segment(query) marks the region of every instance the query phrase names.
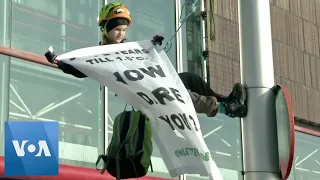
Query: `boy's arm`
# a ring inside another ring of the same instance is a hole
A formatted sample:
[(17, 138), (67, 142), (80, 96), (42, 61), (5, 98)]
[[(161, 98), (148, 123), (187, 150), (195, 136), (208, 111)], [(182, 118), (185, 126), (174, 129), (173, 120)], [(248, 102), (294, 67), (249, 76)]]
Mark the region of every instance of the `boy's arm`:
[(49, 50), (45, 54), (46, 59), (51, 63), (53, 64), (57, 64), (58, 68), (62, 70), (64, 73), (73, 75), (74, 76), (78, 78), (83, 78), (87, 77), (87, 76), (72, 66), (68, 64), (61, 61), (56, 60), (57, 55)]
[(218, 106), (219, 104), (216, 98), (212, 96), (206, 96), (200, 95), (194, 92), (191, 92), (189, 89), (188, 91), (194, 105), (195, 109), (197, 113), (204, 113), (209, 117), (213, 117), (217, 114), (218, 110)]
[(74, 76), (78, 78), (83, 78), (87, 77), (87, 76), (77, 69), (70, 65), (61, 61), (57, 61), (58, 68), (62, 70), (64, 73), (73, 75)]

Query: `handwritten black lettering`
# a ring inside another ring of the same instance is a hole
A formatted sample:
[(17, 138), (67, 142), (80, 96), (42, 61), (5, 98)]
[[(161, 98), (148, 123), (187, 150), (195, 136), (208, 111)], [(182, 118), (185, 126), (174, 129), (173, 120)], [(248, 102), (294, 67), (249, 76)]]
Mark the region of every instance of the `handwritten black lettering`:
[(134, 52), (137, 54), (143, 54), (143, 52), (138, 49), (134, 49)]
[(157, 117), (160, 119), (168, 123), (168, 124), (171, 128), (172, 130), (176, 130), (175, 129), (170, 120), (168, 116), (166, 115), (167, 116), (163, 116)]
[(189, 124), (187, 117), (194, 122), (195, 130), (198, 131), (198, 129), (195, 124), (194, 118), (190, 115), (188, 116), (184, 113), (177, 113), (179, 114), (175, 114), (159, 116), (158, 118), (164, 121), (169, 125), (172, 130), (175, 130), (174, 124), (178, 129), (183, 130), (187, 129), (192, 130)]
[(150, 98), (149, 96), (142, 92), (138, 92), (137, 95), (138, 95), (148, 103), (149, 105), (158, 104), (158, 102)]
[(146, 54), (150, 53), (149, 52), (148, 50), (144, 49), (142, 49), (142, 52)]
[(171, 118), (172, 121), (179, 129), (184, 130), (185, 128), (185, 127), (182, 121), (178, 115), (176, 114), (172, 114), (170, 118)]
[(116, 77), (116, 81), (120, 82), (127, 85), (127, 84), (121, 76), (119, 72), (115, 72), (114, 75)]
[[(137, 94), (145, 100), (151, 105), (161, 103), (159, 104), (165, 105), (167, 104), (166, 101), (173, 102), (171, 101), (177, 100), (180, 102), (185, 104), (185, 102), (180, 98), (181, 96), (179, 93), (179, 91), (172, 88), (169, 87), (168, 89), (164, 87), (161, 87), (157, 88), (151, 92), (153, 94), (149, 95), (149, 96), (142, 92), (138, 92)], [(120, 78), (118, 72), (117, 75), (117, 81), (122, 83), (126, 84), (121, 77)], [(155, 103), (152, 103), (152, 101), (155, 101)], [(171, 90), (171, 93), (170, 91), (168, 90)], [(174, 91), (173, 90), (171, 89), (174, 89)], [(172, 92), (173, 91), (173, 94)], [(154, 100), (155, 99), (157, 100)]]
[(180, 102), (185, 104), (184, 100), (182, 99), (180, 98), (182, 98), (180, 93), (177, 89), (171, 88), (169, 88), (172, 93), (179, 102), (180, 100)]
[(105, 60), (101, 58), (96, 58), (100, 61), (98, 62), (104, 63), (102, 62), (107, 62), (109, 61), (105, 59)]
[(134, 59), (130, 57), (125, 57), (126, 60), (132, 61)]
[[(157, 75), (161, 77), (166, 77), (166, 76), (163, 70), (160, 65), (156, 65), (155, 67), (139, 68), (139, 70), (127, 70), (123, 72), (124, 75), (124, 77), (123, 78), (118, 71), (116, 74), (114, 73), (115, 77), (116, 75), (117, 81), (122, 83), (127, 84), (127, 83), (124, 79), (125, 76), (125, 78), (130, 81), (136, 81), (144, 79), (145, 76), (143, 74), (147, 75), (153, 78), (157, 78)], [(121, 79), (121, 81), (117, 80), (120, 79)], [(134, 73), (135, 75), (135, 76), (133, 75)]]
[(198, 129), (194, 119), (191, 115), (189, 115), (189, 119), (193, 121), (193, 126), (194, 124), (195, 131), (198, 131)]
[(133, 51), (135, 50), (128, 50), (128, 54), (137, 54)]
[(115, 61), (106, 57), (104, 59), (109, 62)]
[(136, 70), (127, 70), (123, 72), (125, 73), (124, 74), (127, 79), (131, 81), (135, 81), (142, 80), (144, 77), (142, 73), (140, 71)]
[(90, 60), (87, 60), (85, 61), (91, 64), (94, 64), (93, 59), (88, 59)]
[(188, 122), (186, 114), (179, 114), (180, 119), (184, 122), (185, 126), (190, 130), (191, 130), (191, 128)]
[(166, 77), (164, 72), (160, 65), (156, 65), (155, 67), (147, 67), (147, 69), (143, 68), (139, 68), (139, 70), (148, 75), (151, 77), (155, 78), (157, 73), (160, 77)]
[(119, 52), (115, 52), (115, 54), (123, 54), (127, 55), (128, 54), (145, 54), (150, 53), (145, 49), (131, 49), (129, 50), (124, 50)]
[[(145, 49), (132, 49), (130, 50), (126, 50), (117, 52), (101, 54), (102, 55), (94, 55), (92, 59), (85, 60), (85, 62), (86, 62), (92, 65), (96, 64), (101, 63), (111, 62), (116, 60), (125, 61), (129, 61), (140, 60), (138, 61), (149, 59), (146, 57), (137, 56), (137, 55), (142, 54), (148, 54), (149, 52)], [(119, 54), (130, 55), (132, 56), (126, 56), (124, 57)], [(72, 61), (76, 59), (77, 58), (71, 58), (68, 60)]]
[(160, 104), (165, 105), (166, 105), (165, 99), (167, 99), (169, 101), (173, 101), (176, 99), (170, 95), (170, 90), (169, 92), (166, 88), (162, 87), (160, 87), (152, 91), (152, 94), (156, 97)]
[(99, 58), (101, 57), (87, 60), (85, 61), (91, 64), (93, 64), (100, 63), (109, 62), (114, 61), (108, 58)]

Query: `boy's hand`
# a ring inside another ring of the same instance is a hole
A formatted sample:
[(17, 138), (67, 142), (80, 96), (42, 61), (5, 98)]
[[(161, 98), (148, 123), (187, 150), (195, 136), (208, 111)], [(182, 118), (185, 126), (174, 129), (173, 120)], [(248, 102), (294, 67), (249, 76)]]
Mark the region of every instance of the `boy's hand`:
[(58, 56), (54, 54), (56, 53), (49, 51), (48, 50), (45, 54), (46, 59), (50, 62), (50, 63), (55, 64), (56, 62), (55, 58)]
[(153, 45), (157, 45), (161, 46), (162, 45), (162, 41), (165, 39), (161, 36), (157, 35), (156, 36), (155, 35), (151, 41), (153, 44)]

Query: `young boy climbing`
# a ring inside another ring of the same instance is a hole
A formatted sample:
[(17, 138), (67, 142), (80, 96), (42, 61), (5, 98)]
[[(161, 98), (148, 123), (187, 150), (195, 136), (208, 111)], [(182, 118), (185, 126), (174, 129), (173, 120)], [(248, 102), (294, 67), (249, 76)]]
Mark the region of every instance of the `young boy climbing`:
[[(229, 96), (225, 97), (214, 92), (207, 83), (202, 80), (202, 78), (195, 74), (186, 72), (187, 73), (180, 73), (179, 76), (187, 89), (193, 102), (196, 112), (200, 113), (204, 113), (208, 116), (211, 117), (216, 115), (218, 111), (232, 117), (245, 117), (247, 112), (246, 101), (246, 92), (243, 86), (239, 83), (235, 84), (232, 91)], [(101, 9), (98, 19), (98, 24), (102, 33), (102, 40), (98, 45), (103, 45), (123, 43), (126, 35), (126, 30), (132, 21), (128, 8), (124, 5), (120, 3), (109, 3)], [(87, 76), (72, 66), (61, 61), (56, 60), (57, 55), (49, 51), (45, 53), (45, 55), (48, 61), (56, 65), (65, 73), (70, 74), (78, 78), (85, 78)], [(151, 42), (155, 45), (162, 45), (163, 37), (155, 35)]]
[[(103, 45), (123, 43), (126, 35), (126, 31), (128, 27), (132, 21), (130, 13), (126, 6), (117, 2), (109, 3), (102, 8), (99, 14), (97, 21), (99, 26), (102, 33), (102, 39), (99, 43), (99, 45)], [(78, 78), (83, 78), (87, 77), (87, 76), (72, 66), (61, 61), (55, 60), (57, 56), (56, 54), (49, 51), (44, 54), (49, 62), (57, 65), (59, 69), (61, 69), (64, 73), (73, 75)]]

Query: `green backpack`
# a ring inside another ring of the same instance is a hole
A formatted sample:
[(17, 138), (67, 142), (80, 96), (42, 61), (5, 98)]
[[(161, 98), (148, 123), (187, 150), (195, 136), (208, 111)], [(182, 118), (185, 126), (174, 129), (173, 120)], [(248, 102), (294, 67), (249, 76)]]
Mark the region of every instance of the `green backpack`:
[(97, 160), (96, 164), (98, 171), (98, 164), (102, 158), (104, 167), (100, 169), (102, 175), (106, 169), (109, 174), (118, 179), (138, 178), (146, 175), (150, 165), (152, 173), (153, 171), (151, 161), (151, 157), (153, 149), (152, 140), (152, 135), (150, 123), (148, 118), (139, 111), (131, 110), (133, 111), (124, 111), (115, 117), (113, 127), (113, 133), (111, 142), (108, 147), (107, 151), (107, 155), (100, 155)]

